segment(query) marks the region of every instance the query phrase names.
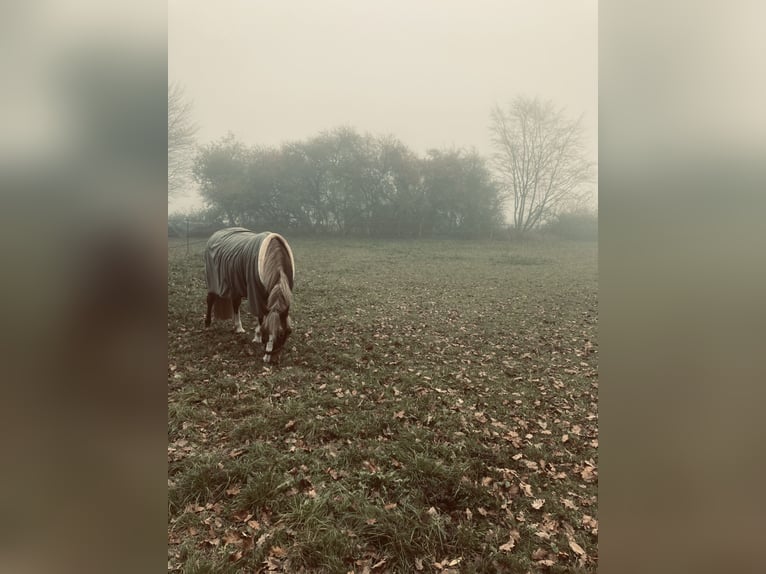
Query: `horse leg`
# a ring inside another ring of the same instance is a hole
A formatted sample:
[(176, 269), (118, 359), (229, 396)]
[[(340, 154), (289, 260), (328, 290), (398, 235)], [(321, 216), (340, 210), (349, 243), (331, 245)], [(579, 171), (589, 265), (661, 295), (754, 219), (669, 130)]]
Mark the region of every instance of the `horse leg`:
[(232, 302), (234, 311), (233, 315), (235, 331), (237, 333), (244, 333), (245, 331), (242, 325), (239, 310), (241, 302), (241, 298), (233, 298)]
[(213, 293), (208, 293), (206, 302), (207, 304), (207, 310), (204, 324), (206, 328), (210, 326), (211, 322), (211, 311), (216, 298), (216, 295)]
[(259, 318), (255, 330), (254, 337), (252, 341), (254, 343), (261, 343), (262, 341), (261, 330), (261, 324), (262, 318)]

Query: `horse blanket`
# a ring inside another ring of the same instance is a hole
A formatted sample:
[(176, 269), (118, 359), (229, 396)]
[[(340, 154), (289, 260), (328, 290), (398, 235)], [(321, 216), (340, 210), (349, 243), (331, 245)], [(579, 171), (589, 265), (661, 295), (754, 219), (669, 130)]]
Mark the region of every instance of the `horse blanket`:
[[(224, 299), (247, 299), (251, 313), (257, 317), (262, 317), (266, 310), (267, 294), (262, 281), (264, 257), (270, 241), (280, 241), (285, 247), (290, 256), (293, 272), (295, 268), (293, 254), (286, 240), (280, 234), (269, 232), (256, 233), (244, 228), (234, 227), (215, 232), (208, 241), (205, 253), (205, 266), (208, 292)], [(292, 285), (293, 276), (288, 277)]]

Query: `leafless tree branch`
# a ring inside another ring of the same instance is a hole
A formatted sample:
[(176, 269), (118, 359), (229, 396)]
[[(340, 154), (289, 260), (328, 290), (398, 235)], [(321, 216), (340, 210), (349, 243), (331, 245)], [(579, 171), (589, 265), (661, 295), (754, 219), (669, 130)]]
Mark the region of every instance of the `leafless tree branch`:
[(582, 205), (590, 192), (587, 184), (593, 182), (595, 177), (595, 164), (585, 157), (581, 117), (573, 121), (567, 119), (562, 112), (555, 109), (552, 103), (520, 96), (513, 100), (505, 110), (497, 104), (491, 111), (491, 122), (490, 129), (495, 150), (492, 160), (492, 164), (506, 201), (513, 204), (513, 224), (519, 231), (527, 231), (536, 227), (561, 211)]

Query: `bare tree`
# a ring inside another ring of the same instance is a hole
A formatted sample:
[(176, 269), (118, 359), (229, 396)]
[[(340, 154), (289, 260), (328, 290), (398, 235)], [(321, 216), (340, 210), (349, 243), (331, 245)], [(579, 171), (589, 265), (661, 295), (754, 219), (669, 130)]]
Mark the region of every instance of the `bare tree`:
[(195, 141), (194, 137), (198, 128), (191, 118), (192, 106), (191, 102), (186, 99), (183, 88), (176, 83), (168, 84), (168, 195), (172, 195), (183, 189), (187, 182), (190, 173), (191, 159)]
[(580, 207), (588, 198), (592, 190), (586, 185), (594, 180), (595, 164), (587, 159), (585, 153), (581, 120), (570, 121), (564, 116), (563, 111), (556, 110), (551, 102), (519, 96), (505, 109), (496, 104), (491, 114), (491, 133), (495, 151), (493, 162), (505, 199), (513, 203), (513, 226), (521, 232), (529, 231), (563, 210)]

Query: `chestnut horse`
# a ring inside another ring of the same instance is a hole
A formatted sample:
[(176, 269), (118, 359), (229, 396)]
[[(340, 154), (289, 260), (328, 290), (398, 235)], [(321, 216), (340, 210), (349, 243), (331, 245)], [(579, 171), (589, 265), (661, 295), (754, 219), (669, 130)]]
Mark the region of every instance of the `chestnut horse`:
[(223, 319), (233, 318), (236, 333), (244, 333), (239, 311), (241, 300), (247, 298), (251, 313), (258, 319), (253, 342), (265, 344), (264, 362), (270, 362), (273, 356), (278, 357), (292, 328), (289, 313), (291, 303), (295, 265), (292, 251), (286, 240), (280, 234), (269, 232), (256, 233), (243, 228), (233, 227), (215, 232), (208, 241), (205, 252), (205, 263), (207, 286), (207, 312), (205, 320), (205, 327), (210, 326), (212, 309), (216, 318)]

